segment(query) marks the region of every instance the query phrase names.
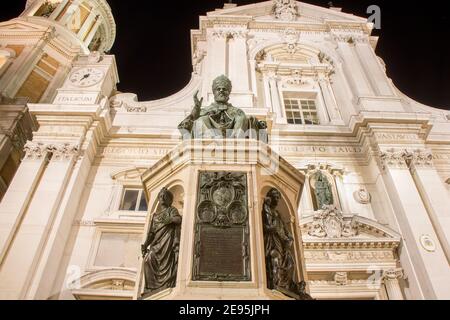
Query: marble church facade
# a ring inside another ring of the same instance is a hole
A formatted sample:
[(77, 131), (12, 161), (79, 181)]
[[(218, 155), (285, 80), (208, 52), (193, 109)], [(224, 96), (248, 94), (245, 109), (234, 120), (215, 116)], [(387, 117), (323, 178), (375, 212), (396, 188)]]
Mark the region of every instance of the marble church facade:
[[(270, 179), (286, 196), (284, 209), (299, 207), (290, 221), (299, 238), (295, 246), (302, 255), (302, 265), (309, 294), (316, 299), (450, 299), (450, 112), (423, 105), (402, 94), (387, 76), (385, 63), (376, 54), (377, 37), (372, 36), (373, 25), (363, 18), (342, 12), (339, 8), (324, 8), (290, 0), (274, 0), (242, 6), (231, 4), (200, 17), (198, 30), (191, 31), (193, 73), (190, 83), (175, 95), (155, 101), (139, 101), (137, 94), (117, 92), (119, 76), (114, 56), (105, 54), (113, 45), (116, 25), (106, 0), (28, 0), (24, 12), (17, 18), (0, 24), (0, 299), (138, 299), (142, 285), (142, 262), (140, 246), (144, 242), (159, 189), (166, 187), (174, 194), (174, 204), (183, 218), (183, 228), (191, 222), (196, 189), (193, 185), (193, 171), (179, 169), (190, 161), (201, 169), (212, 165), (222, 150), (220, 171), (240, 166), (238, 154), (270, 149), (270, 156), (261, 151), (278, 172)], [(251, 140), (183, 141), (177, 126), (192, 110), (194, 95), (198, 90), (206, 105), (213, 102), (212, 81), (222, 73), (232, 80), (231, 103), (258, 120), (267, 122), (268, 144)], [(178, 297), (201, 299), (224, 299), (286, 298), (280, 294), (259, 289), (266, 279), (261, 276), (263, 265), (252, 266), (252, 283), (232, 282), (212, 295), (211, 285), (191, 282), (189, 265), (178, 266)], [(318, 178), (326, 180), (331, 190), (331, 203), (325, 207), (318, 207)], [(193, 240), (185, 229), (179, 256), (190, 260)], [(263, 237), (252, 229), (252, 262)], [(250, 205), (252, 212), (261, 212), (262, 200), (255, 197)], [(303, 186), (295, 192), (289, 187), (290, 180)], [(259, 195), (263, 186), (256, 183), (250, 189)], [(157, 298), (171, 298), (171, 292), (162, 292)], [(250, 218), (251, 227), (258, 222)]]

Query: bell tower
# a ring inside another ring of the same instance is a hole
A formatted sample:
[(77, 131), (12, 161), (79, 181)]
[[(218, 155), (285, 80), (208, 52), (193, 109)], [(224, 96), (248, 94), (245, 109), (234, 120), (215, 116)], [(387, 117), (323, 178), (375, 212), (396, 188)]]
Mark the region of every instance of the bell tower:
[(116, 26), (109, 6), (105, 0), (28, 0), (25, 9), (19, 17), (0, 24), (0, 94), (8, 98), (27, 98), (30, 103), (44, 103), (52, 101), (56, 94), (56, 89), (62, 85), (71, 68), (72, 63), (79, 54), (88, 54), (92, 51), (106, 52), (112, 47), (115, 38)]

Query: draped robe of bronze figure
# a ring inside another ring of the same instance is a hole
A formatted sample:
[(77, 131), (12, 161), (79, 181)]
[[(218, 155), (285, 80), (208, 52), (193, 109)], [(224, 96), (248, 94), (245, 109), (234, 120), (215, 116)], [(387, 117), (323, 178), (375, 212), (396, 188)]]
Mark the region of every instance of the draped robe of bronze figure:
[(142, 252), (144, 260), (145, 290), (146, 293), (154, 293), (168, 288), (175, 287), (177, 272), (180, 235), (180, 228), (182, 219), (176, 208), (172, 206), (173, 200), (173, 195), (165, 188), (159, 193), (158, 198), (162, 209), (154, 215), (146, 241), (142, 246)]
[(282, 219), (277, 209), (281, 196), (280, 192), (273, 187), (268, 193), (265, 199), (263, 208), (264, 238), (266, 265), (267, 282), (268, 288), (278, 290), (285, 294), (298, 300), (308, 300), (312, 299), (306, 292), (306, 283), (303, 281), (297, 283), (296, 276), (296, 264), (293, 253), (293, 238), (289, 230)]
[(263, 214), (264, 228), (264, 236), (267, 274), (268, 278), (268, 287), (271, 289), (282, 288), (289, 289), (294, 275), (295, 263), (291, 250), (293, 242), (293, 239), (290, 234), (281, 218), (277, 208), (280, 198), (280, 193), (275, 189), (271, 189), (267, 195), (264, 204)]

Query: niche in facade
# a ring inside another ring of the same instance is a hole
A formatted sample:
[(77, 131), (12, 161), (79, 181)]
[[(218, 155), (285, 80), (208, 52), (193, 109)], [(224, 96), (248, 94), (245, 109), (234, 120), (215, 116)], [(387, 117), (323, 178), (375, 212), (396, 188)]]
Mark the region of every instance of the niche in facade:
[(35, 16), (48, 18), (55, 10), (59, 4), (61, 2), (57, 2), (45, 1), (41, 6), (36, 12), (34, 15)]

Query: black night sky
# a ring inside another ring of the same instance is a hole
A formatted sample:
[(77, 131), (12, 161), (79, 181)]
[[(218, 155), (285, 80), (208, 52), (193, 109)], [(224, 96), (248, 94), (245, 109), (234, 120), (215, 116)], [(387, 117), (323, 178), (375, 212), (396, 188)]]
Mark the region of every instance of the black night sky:
[[(180, 90), (188, 83), (192, 70), (190, 52), (190, 29), (198, 29), (198, 17), (223, 6), (224, 0), (157, 1), (127, 0), (107, 0), (112, 8), (117, 24), (117, 38), (111, 53), (116, 55), (121, 82), (119, 86), (119, 91), (137, 93), (141, 101), (163, 98)], [(374, 4), (380, 6), (382, 13), (381, 30), (375, 30), (374, 35), (380, 36), (377, 53), (386, 62), (388, 75), (392, 78), (397, 87), (410, 97), (422, 103), (442, 109), (450, 109), (450, 45), (450, 3), (436, 0), (417, 2), (402, 0), (342, 0), (333, 2), (334, 6), (343, 8), (343, 12), (350, 13), (363, 17), (370, 16), (366, 12), (368, 6)], [(3, 1), (0, 13), (0, 22), (17, 16), (24, 8), (26, 0)], [(309, 0), (305, 2), (326, 7), (329, 1)], [(233, 0), (239, 5), (261, 2), (257, 0)]]

